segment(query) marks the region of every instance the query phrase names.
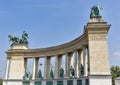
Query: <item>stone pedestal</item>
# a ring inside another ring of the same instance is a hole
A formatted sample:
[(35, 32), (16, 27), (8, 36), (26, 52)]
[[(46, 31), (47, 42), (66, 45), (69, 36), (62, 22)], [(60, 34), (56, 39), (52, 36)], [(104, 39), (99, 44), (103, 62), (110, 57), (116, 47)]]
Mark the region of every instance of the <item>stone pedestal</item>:
[(28, 49), (28, 46), (24, 44), (13, 44), (15, 45), (11, 45), (11, 49)]
[[(9, 61), (9, 72), (8, 76), (9, 74), (8, 79), (23, 79), (24, 73), (25, 75), (26, 67), (25, 62), (26, 64), (24, 57), (26, 56), (22, 55), (18, 55), (20, 54), (16, 55), (12, 56), (14, 55), (8, 55)], [(26, 50), (27, 48), (27, 46), (23, 44), (16, 44), (11, 46), (12, 52), (16, 52), (16, 49), (18, 51), (22, 49), (22, 50)]]
[(90, 68), (89, 77), (90, 78), (89, 81), (90, 85), (111, 85), (110, 69), (108, 56), (108, 49), (107, 34), (109, 30), (110, 27), (111, 26), (106, 24), (108, 23), (104, 22), (105, 21), (101, 18), (103, 17), (95, 17), (91, 18), (87, 25), (85, 27), (85, 32), (88, 38), (88, 43), (89, 59), (89, 64)]

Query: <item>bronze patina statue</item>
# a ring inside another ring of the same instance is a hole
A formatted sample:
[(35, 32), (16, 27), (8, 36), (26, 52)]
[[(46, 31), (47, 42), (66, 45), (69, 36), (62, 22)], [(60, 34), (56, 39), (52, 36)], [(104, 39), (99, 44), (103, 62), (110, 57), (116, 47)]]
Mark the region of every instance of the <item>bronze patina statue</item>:
[(59, 75), (61, 79), (62, 78), (64, 77), (64, 69), (61, 67), (59, 71)]
[(80, 76), (84, 76), (84, 67), (81, 63), (80, 70)]
[(94, 5), (91, 9), (90, 18), (95, 17), (101, 16), (100, 15), (100, 9), (103, 9), (97, 5), (97, 6)]
[(29, 44), (28, 41), (28, 37), (29, 39), (28, 34), (24, 31), (23, 30), (22, 37), (20, 38), (12, 35), (8, 35), (9, 41), (13, 42), (12, 43), (11, 45), (18, 44), (23, 44), (28, 45)]
[(75, 75), (75, 71), (73, 67), (71, 65), (70, 72), (73, 78)]
[(37, 76), (37, 78), (42, 78), (42, 73), (40, 69)]
[(53, 78), (53, 70), (51, 68), (50, 73), (50, 78)]
[(23, 78), (23, 79), (28, 80), (30, 80), (32, 78), (32, 74), (30, 72), (26, 72)]

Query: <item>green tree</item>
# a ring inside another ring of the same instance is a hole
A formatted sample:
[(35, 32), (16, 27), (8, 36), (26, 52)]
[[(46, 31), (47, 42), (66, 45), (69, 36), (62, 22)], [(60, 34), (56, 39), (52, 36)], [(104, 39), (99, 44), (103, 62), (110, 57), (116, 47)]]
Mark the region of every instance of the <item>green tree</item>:
[(112, 80), (112, 85), (115, 85), (115, 79), (118, 77), (120, 77), (120, 67), (118, 66), (112, 66), (110, 70), (111, 70)]
[(2, 77), (1, 79), (0, 77), (0, 85), (2, 85), (3, 81)]

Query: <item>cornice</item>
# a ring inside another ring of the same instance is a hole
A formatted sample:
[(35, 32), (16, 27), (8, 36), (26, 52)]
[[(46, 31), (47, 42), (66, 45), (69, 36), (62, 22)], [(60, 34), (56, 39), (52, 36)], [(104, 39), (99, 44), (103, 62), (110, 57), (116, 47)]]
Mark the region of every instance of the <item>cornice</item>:
[(76, 39), (70, 42), (60, 45), (46, 48), (42, 48), (32, 49), (10, 49), (6, 52), (9, 57), (12, 56), (18, 56), (33, 57), (40, 57), (51, 56), (63, 54), (75, 51), (75, 50), (79, 49), (83, 46), (87, 44), (87, 39), (85, 34), (82, 35)]

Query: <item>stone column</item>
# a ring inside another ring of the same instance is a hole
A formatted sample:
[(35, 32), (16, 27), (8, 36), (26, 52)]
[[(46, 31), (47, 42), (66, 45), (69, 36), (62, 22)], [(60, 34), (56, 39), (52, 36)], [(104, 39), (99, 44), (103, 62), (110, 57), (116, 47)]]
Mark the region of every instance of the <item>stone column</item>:
[(62, 55), (58, 55), (58, 70), (61, 68), (62, 64)]
[(49, 55), (47, 58), (46, 56), (44, 63), (45, 61), (44, 68), (44, 77), (45, 79), (49, 78), (50, 65), (50, 61), (51, 57)]
[(83, 47), (81, 53), (81, 58), (80, 56), (81, 62), (81, 63), (84, 67), (84, 76), (86, 76), (86, 51), (85, 47)]
[(55, 70), (54, 74), (54, 78), (57, 79), (59, 78), (59, 70), (62, 64), (62, 55), (56, 55), (55, 58), (55, 68), (54, 72)]
[(54, 78), (57, 79), (58, 77), (58, 56), (56, 54), (55, 59), (55, 67), (54, 74)]
[(75, 63), (74, 61), (75, 65), (75, 77), (77, 77), (78, 71), (78, 54), (76, 49), (74, 53), (75, 53)]
[(24, 66), (25, 70), (24, 75), (27, 70), (27, 58), (24, 58)]
[(88, 56), (87, 63), (87, 73), (89, 76), (90, 70), (90, 66), (89, 55), (89, 51), (87, 46), (87, 58)]
[(84, 70), (84, 76), (87, 76), (87, 67), (86, 54), (86, 47), (83, 47), (83, 58)]
[(81, 60), (81, 50), (78, 50), (78, 60), (77, 58), (78, 66), (78, 72), (77, 76), (79, 77), (80, 76), (80, 72)]
[(66, 58), (65, 56), (66, 61), (65, 68), (65, 75), (66, 79), (68, 77), (70, 77), (70, 73), (71, 61), (72, 53), (65, 53)]
[(38, 66), (39, 58), (34, 58), (34, 62), (33, 69), (33, 74), (32, 79), (35, 80), (37, 75), (38, 70)]
[(10, 58), (7, 57), (7, 59), (6, 70), (5, 79), (8, 79), (9, 75), (9, 68), (10, 62)]

